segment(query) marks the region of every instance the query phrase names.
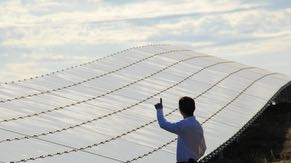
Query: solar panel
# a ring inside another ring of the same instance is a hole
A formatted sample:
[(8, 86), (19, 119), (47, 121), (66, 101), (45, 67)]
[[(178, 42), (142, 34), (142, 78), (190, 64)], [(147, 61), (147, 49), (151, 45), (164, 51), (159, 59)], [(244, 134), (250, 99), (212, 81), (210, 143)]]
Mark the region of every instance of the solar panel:
[(169, 45), (150, 45), (128, 49), (90, 62), (47, 74), (17, 81), (0, 84), (0, 162), (130, 162), (175, 162), (175, 148), (176, 136), (160, 129), (157, 123), (155, 111), (153, 105), (158, 101), (159, 97), (163, 97), (166, 117), (173, 122), (181, 119), (177, 106), (178, 99), (182, 96), (192, 96), (196, 101), (196, 108), (195, 115), (204, 128), (207, 149), (202, 161), (210, 157), (232, 140), (262, 111), (264, 107), (274, 95), (290, 82), (290, 78), (281, 74), (273, 73), (261, 69), (248, 66)]

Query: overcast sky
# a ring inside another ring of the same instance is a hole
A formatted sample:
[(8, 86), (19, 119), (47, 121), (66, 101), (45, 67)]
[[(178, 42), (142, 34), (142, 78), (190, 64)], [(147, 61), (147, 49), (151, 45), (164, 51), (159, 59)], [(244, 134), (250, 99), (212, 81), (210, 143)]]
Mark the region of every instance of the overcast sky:
[(259, 1), (249, 0), (223, 0), (219, 1), (213, 0), (140, 0), (129, 0), (125, 2), (120, 0), (112, 0), (106, 1), (98, 0), (0, 0), (0, 81), (11, 81), (45, 73), (95, 59), (132, 46), (156, 43), (169, 43), (193, 50), (255, 66), (291, 75), (291, 1), (285, 0), (263, 0)]

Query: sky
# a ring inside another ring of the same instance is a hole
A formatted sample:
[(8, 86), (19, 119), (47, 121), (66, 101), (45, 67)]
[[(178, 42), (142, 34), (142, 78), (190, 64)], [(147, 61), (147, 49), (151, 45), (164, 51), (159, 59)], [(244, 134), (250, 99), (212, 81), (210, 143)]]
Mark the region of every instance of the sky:
[(184, 48), (253, 66), (264, 68), (273, 72), (283, 73), (291, 76), (291, 1), (285, 0), (202, 0), (131, 0), (125, 1), (115, 0), (0, 0), (0, 82), (4, 82), (21, 79), (50, 72), (96, 59), (124, 49), (139, 45), (154, 44), (168, 44), (177, 45)]

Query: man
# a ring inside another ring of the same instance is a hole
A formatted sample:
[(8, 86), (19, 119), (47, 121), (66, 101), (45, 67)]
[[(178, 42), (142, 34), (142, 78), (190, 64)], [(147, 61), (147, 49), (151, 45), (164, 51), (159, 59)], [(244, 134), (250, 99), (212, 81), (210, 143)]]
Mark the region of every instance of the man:
[(193, 115), (195, 108), (195, 102), (193, 98), (187, 97), (182, 97), (179, 101), (179, 109), (184, 119), (180, 121), (175, 123), (171, 123), (167, 121), (164, 117), (163, 111), (162, 98), (160, 98), (160, 102), (155, 105), (157, 112), (157, 117), (160, 127), (168, 131), (178, 135), (177, 149), (176, 154), (177, 163), (196, 163), (199, 158), (203, 155), (206, 149), (205, 141), (204, 139), (202, 126), (200, 124)]

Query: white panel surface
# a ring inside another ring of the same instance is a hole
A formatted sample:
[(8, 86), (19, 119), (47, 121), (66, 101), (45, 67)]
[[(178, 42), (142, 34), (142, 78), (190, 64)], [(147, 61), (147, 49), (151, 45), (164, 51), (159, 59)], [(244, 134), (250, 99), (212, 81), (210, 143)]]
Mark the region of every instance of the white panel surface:
[(289, 77), (279, 74), (272, 74), (267, 71), (228, 61), (218, 58), (168, 45), (153, 45), (128, 49), (97, 60), (44, 75), (14, 82), (0, 83), (0, 162), (62, 163), (66, 162), (75, 163), (83, 162), (90, 163), (101, 162), (112, 163), (128, 161), (143, 163), (152, 162), (175, 162), (176, 144), (175, 140), (177, 136), (160, 129), (156, 120), (156, 113), (153, 106), (161, 96), (164, 102), (164, 111), (169, 121), (177, 121), (182, 118), (177, 108), (179, 98), (183, 96), (190, 96), (196, 99), (196, 107), (195, 116), (202, 125), (207, 145), (207, 150), (203, 158), (208, 157), (212, 152), (232, 138), (248, 121), (252, 119), (277, 92), (281, 88), (290, 81)]

